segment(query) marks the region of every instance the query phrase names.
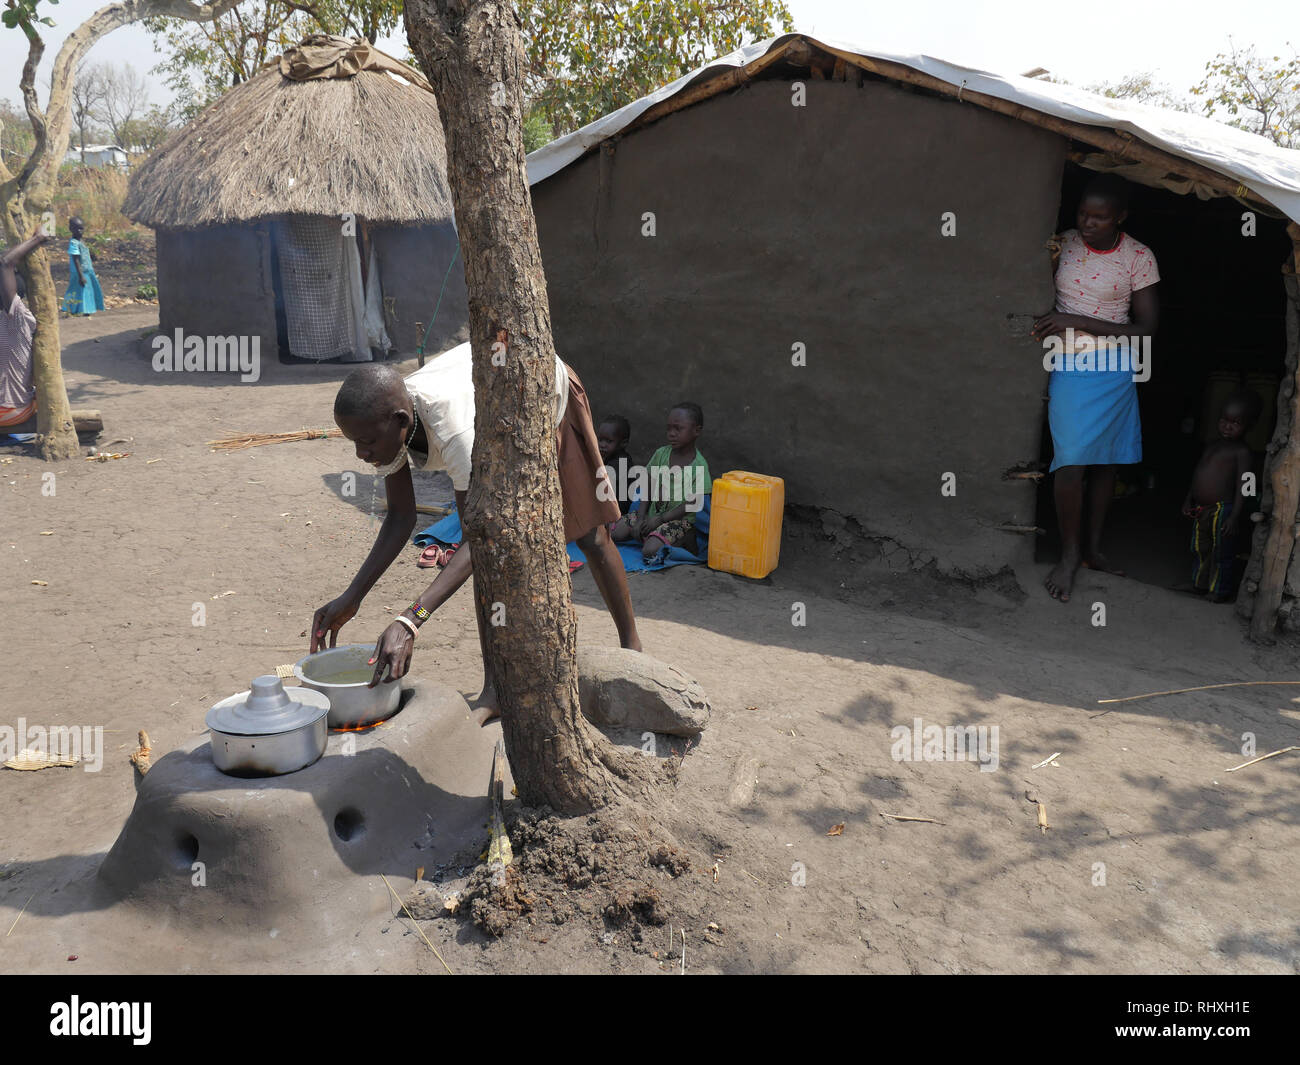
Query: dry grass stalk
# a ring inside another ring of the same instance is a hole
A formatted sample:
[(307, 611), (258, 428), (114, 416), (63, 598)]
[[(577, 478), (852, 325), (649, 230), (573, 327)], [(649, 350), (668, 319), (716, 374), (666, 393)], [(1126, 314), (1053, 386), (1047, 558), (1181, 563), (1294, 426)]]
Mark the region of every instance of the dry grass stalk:
[(329, 429), (305, 429), (293, 432), (275, 433), (256, 433), (234, 434), (217, 440), (207, 441), (212, 451), (234, 451), (277, 443), (316, 439), (322, 439), (342, 436), (342, 431), (336, 427)]
[(1232, 682), (1179, 689), (1146, 693), (1127, 697), (1097, 700), (1099, 704), (1109, 704), (1140, 700), (1154, 697), (1214, 690), (1244, 686), (1293, 686), (1300, 685), (1300, 681), (1293, 680), (1289, 681), (1260, 681)]
[(1285, 753), (1296, 751), (1300, 751), (1300, 746), (1288, 746), (1288, 747), (1277, 750), (1251, 760), (1226, 770), (1226, 772), (1234, 772), (1238, 770)]
[(407, 917), (411, 920), (421, 937), (429, 948), (443, 965), (448, 974), (453, 974), (445, 960), (424, 933), (418, 922), (410, 912), (405, 903), (397, 894), (385, 876), (381, 873), (381, 878)]

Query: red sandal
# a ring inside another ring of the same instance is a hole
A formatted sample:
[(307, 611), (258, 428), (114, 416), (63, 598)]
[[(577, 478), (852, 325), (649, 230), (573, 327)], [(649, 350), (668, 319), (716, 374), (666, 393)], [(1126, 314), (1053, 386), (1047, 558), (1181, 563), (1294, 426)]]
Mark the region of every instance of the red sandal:
[(456, 550), (455, 546), (444, 548), (436, 544), (431, 544), (423, 550), (417, 561), (417, 567), (424, 568), (445, 567), (453, 556)]

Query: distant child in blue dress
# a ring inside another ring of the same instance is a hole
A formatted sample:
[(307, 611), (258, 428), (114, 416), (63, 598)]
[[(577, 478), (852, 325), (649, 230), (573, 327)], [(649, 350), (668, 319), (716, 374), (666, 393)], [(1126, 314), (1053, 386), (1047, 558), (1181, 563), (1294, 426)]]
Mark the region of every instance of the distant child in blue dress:
[(69, 244), (70, 270), (69, 286), (63, 301), (63, 309), (71, 315), (89, 315), (104, 309), (104, 300), (102, 290), (94, 269), (92, 256), (88, 245), (83, 240), (85, 225), (79, 217), (73, 217), (69, 223), (72, 238)]

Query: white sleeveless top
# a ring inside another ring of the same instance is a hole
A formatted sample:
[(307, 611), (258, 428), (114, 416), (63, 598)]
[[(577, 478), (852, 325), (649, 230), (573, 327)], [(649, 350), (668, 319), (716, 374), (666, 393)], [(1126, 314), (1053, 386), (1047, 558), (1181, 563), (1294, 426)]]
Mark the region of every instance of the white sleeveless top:
[[(411, 449), (410, 460), (415, 469), (429, 471), (447, 470), (455, 490), (466, 491), (469, 485), (475, 414), (472, 372), (471, 345), (467, 342), (434, 357), (404, 381), (417, 415), (424, 425), (429, 447), (428, 455)], [(567, 368), (557, 354), (556, 361), (556, 388), (554, 400), (557, 428), (565, 415), (569, 389)]]

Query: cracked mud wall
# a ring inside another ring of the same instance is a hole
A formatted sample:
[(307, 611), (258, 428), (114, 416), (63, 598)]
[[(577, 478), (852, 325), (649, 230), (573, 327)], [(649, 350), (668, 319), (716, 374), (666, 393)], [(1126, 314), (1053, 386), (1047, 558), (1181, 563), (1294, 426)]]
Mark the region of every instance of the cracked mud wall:
[[(1032, 483), (1003, 481), (1004, 470), (1038, 457), (1045, 385), (1040, 346), (1026, 335), (1029, 322), (1052, 305), (1053, 289), (1045, 241), (1056, 225), (1065, 139), (968, 104), (934, 98), (879, 82), (806, 82), (807, 107), (793, 107), (790, 82), (770, 80), (694, 105), (596, 151), (533, 188), (557, 348), (584, 378), (596, 417), (618, 411), (633, 421), (632, 455), (643, 462), (662, 441), (670, 404), (690, 398), (706, 411), (701, 447), (715, 476), (734, 467), (785, 477), (787, 502), (835, 510), (948, 571), (985, 576), (1033, 555), (1029, 538), (996, 530), (997, 524), (1035, 524)], [(941, 496), (941, 478), (956, 474), (956, 497)], [(944, 212), (955, 214), (956, 236), (941, 236)], [(795, 343), (805, 345), (806, 366), (791, 365)], [(655, 236), (642, 235), (646, 212), (654, 213)]]

